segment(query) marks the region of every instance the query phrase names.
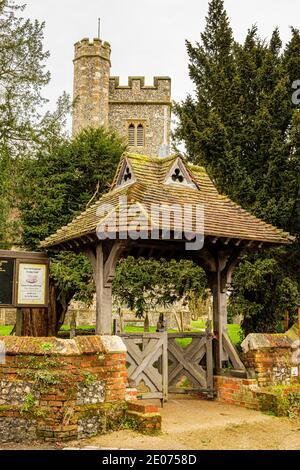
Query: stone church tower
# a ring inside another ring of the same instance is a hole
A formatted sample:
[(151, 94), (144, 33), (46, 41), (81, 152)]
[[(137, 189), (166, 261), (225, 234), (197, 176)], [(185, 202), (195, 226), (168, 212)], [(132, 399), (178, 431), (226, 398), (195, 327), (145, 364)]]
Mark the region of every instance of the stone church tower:
[(154, 82), (152, 86), (145, 86), (143, 77), (129, 77), (127, 86), (120, 86), (119, 77), (110, 77), (111, 61), (110, 63), (111, 49), (109, 44), (98, 39), (92, 40), (84, 39), (75, 44), (74, 73), (74, 90), (75, 108), (73, 114), (73, 135), (77, 134), (82, 128), (91, 127), (108, 126), (127, 138), (130, 152), (144, 154), (151, 156), (166, 156), (170, 143), (171, 109), (171, 79), (167, 77), (154, 77)]

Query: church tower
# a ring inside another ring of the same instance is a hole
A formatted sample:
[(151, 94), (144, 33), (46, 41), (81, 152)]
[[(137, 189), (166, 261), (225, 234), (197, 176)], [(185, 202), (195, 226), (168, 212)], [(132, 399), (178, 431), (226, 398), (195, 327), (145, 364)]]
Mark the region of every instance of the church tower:
[(74, 73), (74, 90), (75, 108), (73, 114), (73, 135), (75, 135), (83, 129), (89, 127), (108, 126), (109, 104), (109, 95), (110, 59), (111, 50), (109, 44), (98, 39), (91, 41), (87, 38), (75, 44)]
[(145, 85), (145, 80), (143, 76), (130, 76), (126, 85), (120, 84), (119, 77), (110, 77), (110, 61), (111, 49), (109, 44), (98, 39), (91, 40), (84, 39), (75, 44), (74, 73), (74, 92), (75, 108), (73, 114), (73, 135), (88, 127), (98, 127), (104, 125), (116, 131), (119, 135), (124, 137), (127, 141), (129, 152), (151, 156), (165, 156), (169, 154), (170, 143), (171, 113), (171, 79), (167, 77), (154, 77), (153, 85)]

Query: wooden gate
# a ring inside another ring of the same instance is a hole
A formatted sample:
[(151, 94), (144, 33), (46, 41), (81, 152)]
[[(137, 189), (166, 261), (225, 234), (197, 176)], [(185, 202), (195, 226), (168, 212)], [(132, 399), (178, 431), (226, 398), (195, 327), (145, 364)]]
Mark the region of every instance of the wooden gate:
[[(204, 333), (168, 333), (168, 388), (169, 392), (186, 392), (190, 390), (194, 391), (205, 392), (209, 397), (213, 397), (213, 367), (212, 344), (213, 334), (206, 332)], [(181, 379), (186, 379), (188, 385), (182, 384), (181, 390), (178, 386)], [(186, 346), (182, 341), (191, 339), (190, 343)]]
[[(192, 390), (206, 393), (208, 397), (213, 397), (213, 378), (212, 333), (168, 333), (135, 333), (121, 334), (127, 348), (128, 382), (133, 382), (138, 389), (140, 398), (158, 398), (166, 402), (169, 392), (187, 392)], [(178, 386), (181, 380), (186, 380), (189, 385), (182, 384)]]
[(167, 347), (168, 343), (167, 332), (163, 333), (136, 333), (120, 334), (126, 344), (127, 350), (128, 380), (134, 382), (138, 390), (144, 386), (147, 390), (139, 391), (139, 397), (144, 399), (151, 398), (160, 398), (162, 402), (167, 400), (168, 392), (168, 364)]

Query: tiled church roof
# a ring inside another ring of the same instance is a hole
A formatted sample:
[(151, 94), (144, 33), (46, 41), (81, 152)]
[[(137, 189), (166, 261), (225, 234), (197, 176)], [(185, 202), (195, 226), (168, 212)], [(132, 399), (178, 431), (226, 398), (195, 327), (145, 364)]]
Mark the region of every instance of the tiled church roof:
[[(42, 242), (41, 246), (45, 248), (57, 247), (62, 244), (71, 241), (90, 235), (95, 235), (98, 224), (105, 219), (105, 215), (97, 216), (104, 204), (109, 204), (118, 210), (120, 196), (126, 196), (130, 204), (138, 204), (146, 218), (153, 223), (151, 219), (151, 204), (181, 205), (188, 204), (204, 204), (204, 235), (219, 238), (256, 241), (268, 244), (289, 244), (295, 239), (289, 234), (255, 217), (225, 196), (219, 194), (216, 188), (203, 167), (187, 164), (182, 158), (176, 155), (164, 158), (143, 156), (132, 154), (125, 154), (121, 160), (112, 185), (110, 191), (101, 197), (98, 201), (70, 223)], [(165, 184), (169, 173), (177, 160), (179, 160), (190, 180), (191, 185)], [(126, 163), (133, 172), (131, 184), (119, 185)], [(126, 227), (120, 227), (120, 231), (126, 230), (130, 221), (129, 216)], [(174, 219), (172, 228), (176, 230), (176, 223)]]

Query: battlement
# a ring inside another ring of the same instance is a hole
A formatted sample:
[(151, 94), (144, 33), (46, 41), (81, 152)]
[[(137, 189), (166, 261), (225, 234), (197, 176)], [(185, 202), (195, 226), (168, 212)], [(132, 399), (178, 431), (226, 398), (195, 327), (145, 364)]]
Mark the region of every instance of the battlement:
[[(76, 102), (73, 113), (73, 136), (85, 128), (103, 126), (112, 128), (121, 136), (128, 140), (135, 152), (150, 155), (157, 155), (162, 146), (167, 146), (170, 141), (171, 109), (171, 78), (164, 76), (155, 76), (151, 85), (145, 85), (145, 76), (130, 76), (125, 84), (120, 84), (120, 77), (110, 77), (110, 59), (111, 49), (109, 43), (105, 42), (98, 38), (92, 40), (85, 38), (75, 44), (74, 73), (74, 98)], [(140, 124), (136, 124), (133, 134), (130, 123), (143, 123), (141, 133)], [(131, 134), (129, 138), (129, 126)]]
[(129, 76), (127, 85), (120, 85), (120, 77), (111, 77), (109, 81), (109, 99), (112, 101), (116, 101), (127, 102), (129, 101), (138, 102), (171, 102), (171, 79), (168, 77), (158, 76), (153, 78), (153, 85), (145, 85), (145, 77), (141, 76)]
[(83, 57), (92, 57), (97, 56), (109, 61), (110, 61), (111, 48), (109, 42), (104, 42), (100, 39), (96, 38), (92, 40), (88, 39), (89, 38), (85, 38), (78, 42), (74, 44), (75, 50), (75, 56), (74, 61), (75, 61)]
[(135, 86), (141, 89), (159, 89), (161, 85), (161, 82), (168, 83), (169, 83), (171, 87), (171, 78), (169, 77), (165, 77), (161, 76), (153, 77), (153, 85), (146, 85), (145, 87), (145, 77), (143, 76), (129, 76), (128, 79), (128, 84), (126, 85), (120, 85), (120, 77), (116, 76), (114, 77), (110, 77), (110, 85), (116, 89), (131, 89)]

